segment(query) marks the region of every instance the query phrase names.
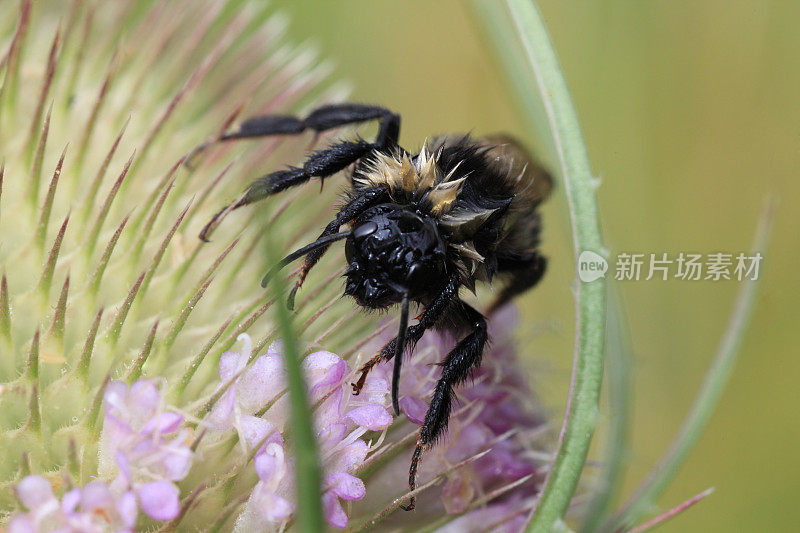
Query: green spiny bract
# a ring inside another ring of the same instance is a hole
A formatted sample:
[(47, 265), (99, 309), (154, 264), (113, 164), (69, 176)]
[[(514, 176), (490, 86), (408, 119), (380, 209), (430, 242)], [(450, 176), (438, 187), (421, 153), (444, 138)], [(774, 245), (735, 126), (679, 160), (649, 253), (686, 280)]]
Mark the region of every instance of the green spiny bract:
[[(255, 2), (36, 2), (23, 0), (14, 15), (0, 21), (0, 367), (0, 513), (5, 515), (16, 507), (12, 486), (30, 472), (46, 475), (53, 484), (83, 484), (96, 476), (103, 389), (109, 380), (161, 379), (169, 399), (190, 414), (201, 412), (214, 389), (217, 359), (242, 332), (257, 323), (256, 348), (263, 348), (274, 334), (264, 315), (271, 302), (257, 287), (263, 268), (263, 234), (232, 223), (205, 246), (195, 235), (220, 201), (235, 196), (256, 172), (287, 158), (296, 157), (309, 140), (282, 144), (268, 141), (235, 148), (220, 145), (192, 170), (182, 163), (191, 147), (231, 124), (237, 117), (275, 109), (296, 109), (341, 96), (342, 87), (318, 88), (328, 69), (310, 50), (284, 44), (284, 21)], [(369, 326), (365, 321), (345, 322), (333, 332), (330, 325), (347, 310), (312, 322), (311, 314), (337, 296), (330, 283), (317, 292), (309, 291), (299, 317), (314, 340), (325, 334), (341, 346)], [(272, 208), (237, 216), (259, 218), (263, 212), (287, 218), (302, 208), (275, 203)], [(307, 238), (317, 225), (285, 224), (283, 240)], [(312, 194), (307, 204), (323, 217), (331, 196)]]

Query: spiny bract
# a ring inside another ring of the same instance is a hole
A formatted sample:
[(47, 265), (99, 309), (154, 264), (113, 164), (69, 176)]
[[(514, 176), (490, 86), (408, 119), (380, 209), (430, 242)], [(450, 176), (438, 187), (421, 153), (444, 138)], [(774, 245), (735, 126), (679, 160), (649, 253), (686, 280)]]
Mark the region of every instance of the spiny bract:
[[(66, 481), (83, 485), (96, 475), (103, 391), (109, 379), (132, 382), (140, 376), (170, 376), (165, 388), (171, 400), (206, 398), (201, 392), (217, 381), (216, 365), (220, 355), (250, 326), (259, 325), (256, 349), (262, 349), (274, 335), (263, 316), (270, 303), (265, 292), (255, 289), (264, 264), (251, 258), (261, 256), (262, 232), (217, 233), (214, 245), (203, 245), (195, 235), (216, 204), (210, 199), (234, 195), (257, 167), (272, 164), (274, 151), (284, 158), (298, 157), (308, 142), (260, 143), (226, 166), (226, 146), (214, 151), (195, 171), (181, 165), (190, 148), (240, 115), (296, 108), (344, 96), (344, 86), (319, 87), (329, 70), (308, 47), (296, 48), (284, 43), (285, 21), (256, 2), (24, 2), (0, 23), (0, 382), (0, 512), (7, 513), (17, 504), (11, 487), (29, 472), (44, 473), (56, 487)], [(336, 338), (354, 338), (368, 323), (349, 321), (336, 330)], [(322, 214), (331, 197), (313, 193), (308, 203)], [(323, 319), (310, 324), (310, 339), (318, 339), (330, 324)], [(324, 291), (306, 297), (319, 307), (335, 293)], [(306, 229), (293, 224), (286, 240), (304, 238)], [(268, 210), (293, 217), (293, 208)]]

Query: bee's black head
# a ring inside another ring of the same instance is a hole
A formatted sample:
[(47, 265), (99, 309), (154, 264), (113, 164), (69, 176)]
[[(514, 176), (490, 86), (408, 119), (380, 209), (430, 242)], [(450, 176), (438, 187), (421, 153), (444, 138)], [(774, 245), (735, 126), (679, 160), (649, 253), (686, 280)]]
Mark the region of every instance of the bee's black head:
[(413, 207), (394, 204), (381, 204), (368, 210), (354, 222), (352, 234), (347, 238), (345, 252), (349, 265), (345, 293), (352, 296), (361, 307), (380, 308), (401, 302), (404, 292), (413, 298), (430, 290), (432, 285), (440, 279), (445, 269), (445, 246), (440, 237), (435, 220), (429, 216), (415, 211)]

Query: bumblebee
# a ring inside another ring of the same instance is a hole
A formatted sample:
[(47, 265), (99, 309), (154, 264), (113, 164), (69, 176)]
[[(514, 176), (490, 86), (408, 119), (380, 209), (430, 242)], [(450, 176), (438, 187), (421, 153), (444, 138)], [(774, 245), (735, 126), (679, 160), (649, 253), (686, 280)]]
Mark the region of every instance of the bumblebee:
[[(399, 334), (361, 367), (359, 380), (352, 385), (354, 394), (359, 394), (371, 369), (380, 362), (393, 360), (392, 405), (399, 416), (398, 390), (403, 354), (412, 349), (428, 328), (448, 330), (460, 339), (440, 364), (442, 370), (417, 438), (409, 472), (409, 489), (416, 489), (416, 475), (423, 451), (433, 446), (446, 430), (456, 387), (466, 381), (480, 362), (487, 340), (486, 316), (460, 298), (461, 289), (475, 290), (476, 282), (490, 282), (501, 276), (505, 282), (485, 315), (538, 283), (546, 270), (546, 258), (538, 251), (541, 223), (537, 207), (548, 197), (552, 187), (552, 177), (513, 140), (506, 137), (474, 139), (468, 135), (439, 137), (424, 145), (416, 155), (399, 146), (400, 116), (383, 107), (347, 103), (321, 106), (303, 118), (281, 115), (261, 116), (244, 121), (237, 130), (223, 134), (215, 142), (274, 135), (294, 135), (310, 130), (317, 133), (347, 125), (376, 120), (379, 126), (375, 140), (340, 141), (323, 150), (312, 152), (303, 165), (273, 172), (253, 182), (241, 197), (217, 213), (200, 232), (204, 241), (227, 213), (315, 178), (324, 180), (353, 165), (345, 201), (317, 240), (285, 257), (277, 269), (303, 257), (304, 261), (288, 299), (290, 309), (306, 276), (333, 242), (344, 240), (347, 265), (344, 293), (365, 309), (384, 309), (400, 304)], [(409, 325), (410, 303), (419, 304), (421, 311), (415, 324)], [(413, 509), (416, 501), (412, 496), (405, 510)], [(261, 282), (265, 286), (273, 270)]]

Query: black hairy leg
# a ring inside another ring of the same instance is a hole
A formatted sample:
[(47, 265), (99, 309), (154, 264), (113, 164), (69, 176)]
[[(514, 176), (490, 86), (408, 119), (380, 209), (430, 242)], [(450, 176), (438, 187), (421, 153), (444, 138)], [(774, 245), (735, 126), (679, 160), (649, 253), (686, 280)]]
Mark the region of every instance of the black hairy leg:
[(204, 227), (199, 235), (202, 240), (207, 241), (210, 234), (219, 223), (229, 212), (264, 198), (270, 195), (307, 182), (313, 177), (325, 178), (335, 174), (366, 155), (375, 149), (375, 145), (362, 140), (352, 142), (340, 142), (327, 149), (313, 152), (308, 158), (302, 167), (291, 167), (271, 173), (253, 182), (239, 199), (218, 211)]
[(211, 145), (215, 143), (242, 139), (281, 135), (297, 135), (309, 130), (319, 133), (340, 127), (375, 120), (379, 120), (379, 130), (375, 143), (381, 147), (389, 147), (395, 145), (399, 138), (400, 116), (385, 108), (379, 106), (348, 103), (322, 105), (312, 111), (304, 118), (288, 115), (269, 115), (253, 117), (244, 121), (236, 130), (224, 133), (218, 137), (205, 142), (192, 150), (186, 160), (189, 167), (195, 157)]
[(536, 285), (542, 278), (546, 270), (547, 262), (546, 258), (535, 251), (531, 251), (512, 257), (498, 257), (498, 272), (508, 272), (511, 276), (507, 283), (487, 311), (487, 315), (491, 314), (514, 297), (526, 291)]
[(399, 138), (400, 116), (383, 107), (370, 105), (346, 103), (324, 105), (315, 109), (304, 118), (287, 115), (270, 115), (251, 118), (242, 123), (236, 131), (223, 134), (219, 140), (226, 141), (240, 139), (276, 135), (299, 134), (309, 129), (317, 133), (344, 126), (378, 119), (380, 127), (375, 143), (381, 146), (396, 144)]
[[(459, 302), (461, 310), (469, 320), (473, 331), (458, 343), (454, 349), (447, 355), (442, 363), (442, 374), (436, 386), (415, 446), (409, 471), (409, 489), (413, 492), (416, 488), (416, 478), (423, 451), (433, 446), (446, 429), (449, 421), (454, 394), (453, 387), (462, 383), (470, 376), (472, 370), (480, 366), (481, 359), (488, 335), (486, 320), (479, 312), (463, 302)], [(412, 496), (408, 506), (401, 506), (405, 510), (415, 509), (415, 497)]]
[[(449, 278), (444, 286), (431, 303), (427, 305), (417, 324), (410, 326), (406, 329), (405, 341), (407, 346), (413, 347), (421, 338), (426, 330), (431, 328), (437, 323), (444, 313), (457, 298), (459, 285), (457, 277), (453, 276)], [(397, 350), (398, 337), (396, 337), (384, 346), (378, 354), (364, 364), (359, 370), (360, 376), (356, 383), (352, 384), (353, 394), (358, 395), (363, 387), (369, 373), (374, 366), (383, 361), (391, 361)], [(396, 415), (399, 415), (398, 392), (398, 383), (393, 378), (392, 389), (392, 401)], [(395, 374), (399, 374), (401, 360), (397, 359), (395, 363)]]
[[(324, 179), (341, 171), (375, 150), (395, 148), (399, 137), (400, 116), (382, 107), (357, 104), (332, 104), (317, 108), (303, 119), (285, 115), (271, 115), (252, 118), (244, 122), (237, 131), (225, 134), (214, 141), (224, 141), (273, 135), (297, 134), (309, 129), (320, 132), (350, 124), (374, 120), (379, 120), (379, 130), (375, 142), (370, 143), (362, 139), (336, 143), (326, 149), (312, 152), (301, 167), (291, 167), (268, 174), (254, 181), (240, 198), (218, 211), (201, 230), (200, 238), (206, 241), (213, 230), (229, 212), (292, 187), (306, 183), (313, 177)], [(197, 148), (187, 158), (187, 162), (209, 145), (213, 140)]]
[[(319, 237), (316, 242), (322, 241), (321, 245), (313, 247), (305, 256), (303, 266), (299, 272), (294, 286), (287, 299), (287, 307), (292, 310), (294, 306), (295, 295), (302, 285), (309, 272), (326, 252), (332, 241), (326, 242), (329, 237), (338, 233), (341, 226), (356, 218), (369, 208), (388, 200), (389, 194), (387, 187), (372, 187), (361, 191), (358, 195), (341, 207), (335, 218), (326, 227)], [(266, 286), (271, 273), (268, 273), (262, 281), (262, 286)], [(284, 260), (278, 265), (279, 269), (286, 264)], [(287, 259), (294, 257), (292, 253)]]

